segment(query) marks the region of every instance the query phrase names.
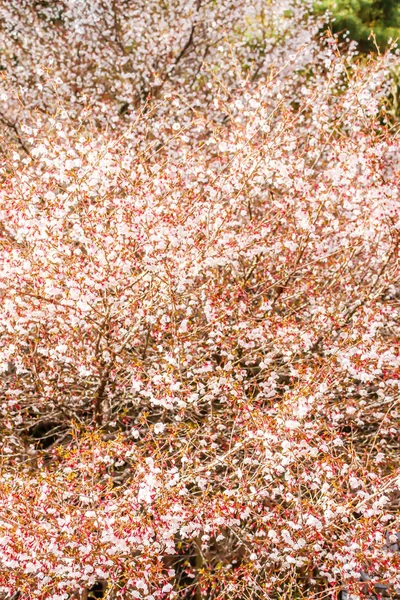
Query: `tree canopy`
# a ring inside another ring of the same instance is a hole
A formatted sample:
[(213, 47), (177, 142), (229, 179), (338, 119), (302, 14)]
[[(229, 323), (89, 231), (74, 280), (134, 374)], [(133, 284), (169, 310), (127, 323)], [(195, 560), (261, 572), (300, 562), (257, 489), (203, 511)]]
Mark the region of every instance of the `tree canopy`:
[(399, 123), (390, 107), (390, 73), (398, 59), (394, 52), (357, 57), (352, 45), (324, 31), (324, 19), (312, 12), (312, 0), (60, 0), (54, 1), (0, 0), (0, 600), (88, 600), (89, 596), (118, 600), (353, 600), (400, 593), (400, 177)]

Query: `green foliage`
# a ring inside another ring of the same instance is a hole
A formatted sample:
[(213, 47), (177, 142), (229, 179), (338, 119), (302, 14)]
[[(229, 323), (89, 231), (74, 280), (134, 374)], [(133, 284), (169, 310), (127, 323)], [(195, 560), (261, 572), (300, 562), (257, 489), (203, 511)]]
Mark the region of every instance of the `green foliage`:
[(377, 44), (382, 51), (386, 48), (390, 39), (395, 40), (400, 38), (400, 0), (316, 0), (315, 8), (318, 13), (323, 13), (328, 10), (332, 15), (332, 20), (330, 24), (334, 32), (350, 31), (350, 37), (358, 41), (362, 51), (369, 51), (375, 48), (373, 40), (369, 39), (372, 31), (375, 36)]

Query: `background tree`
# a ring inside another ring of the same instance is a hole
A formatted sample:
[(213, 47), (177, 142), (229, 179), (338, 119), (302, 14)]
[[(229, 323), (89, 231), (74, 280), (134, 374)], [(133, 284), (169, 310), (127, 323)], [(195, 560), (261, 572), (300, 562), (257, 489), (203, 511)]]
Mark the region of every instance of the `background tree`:
[[(397, 40), (400, 36), (400, 3), (396, 0), (318, 0), (315, 5), (318, 11), (330, 11), (332, 18), (330, 25), (334, 32), (340, 33), (349, 32), (350, 38), (357, 41), (361, 50), (365, 52), (374, 51), (376, 47), (375, 42), (382, 51), (387, 47), (389, 40)], [(371, 32), (375, 37), (375, 41), (371, 36)]]

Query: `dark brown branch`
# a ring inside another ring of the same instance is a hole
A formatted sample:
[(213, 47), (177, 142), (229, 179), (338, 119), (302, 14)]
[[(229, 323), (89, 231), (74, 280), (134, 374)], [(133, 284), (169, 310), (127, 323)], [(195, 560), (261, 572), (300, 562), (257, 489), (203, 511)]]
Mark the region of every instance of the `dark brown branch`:
[(94, 411), (95, 421), (98, 426), (101, 427), (103, 423), (103, 413), (102, 408), (105, 395), (106, 386), (107, 386), (111, 369), (110, 365), (103, 374), (101, 378), (100, 384), (97, 390), (95, 397)]
[(25, 153), (29, 156), (31, 156), (30, 152), (23, 141), (18, 130), (17, 126), (1, 113), (0, 114), (0, 122), (4, 124), (8, 128), (13, 130), (16, 137), (21, 147)]

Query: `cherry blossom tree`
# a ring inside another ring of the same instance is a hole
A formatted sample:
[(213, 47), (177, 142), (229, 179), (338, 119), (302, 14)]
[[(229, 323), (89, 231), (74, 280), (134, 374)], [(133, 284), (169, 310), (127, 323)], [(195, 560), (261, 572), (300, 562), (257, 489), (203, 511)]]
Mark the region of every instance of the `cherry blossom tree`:
[(94, 593), (110, 598), (270, 599), (356, 597), (400, 588), (398, 540), (400, 486), (399, 459), (399, 150), (396, 125), (388, 111), (389, 75), (396, 53), (359, 60), (353, 44), (341, 47), (333, 36), (319, 35), (320, 25), (304, 2), (174, 2), (26, 2), (1, 3), (3, 62), (1, 127), (0, 266), (0, 418), (2, 465), (0, 476), (0, 586), (5, 598), (83, 599)]

